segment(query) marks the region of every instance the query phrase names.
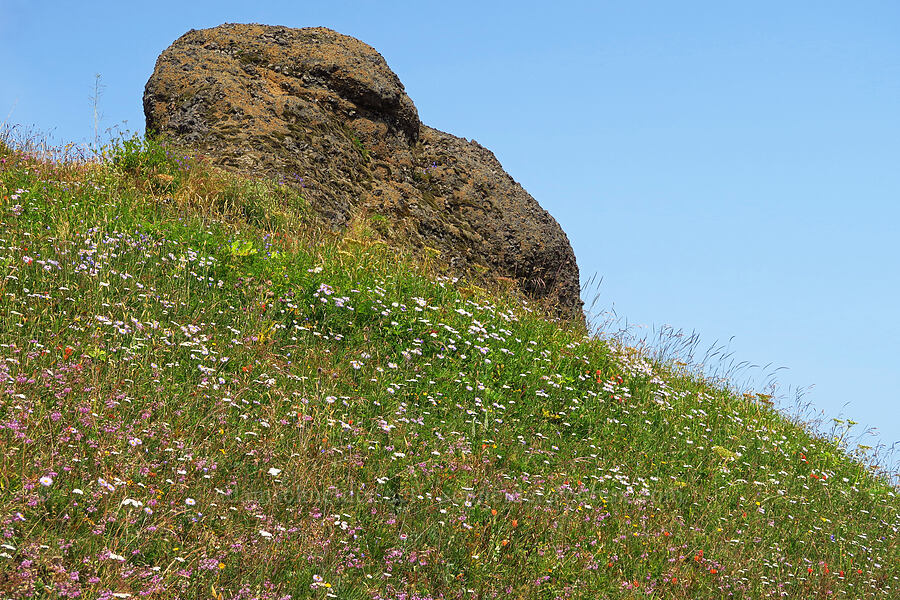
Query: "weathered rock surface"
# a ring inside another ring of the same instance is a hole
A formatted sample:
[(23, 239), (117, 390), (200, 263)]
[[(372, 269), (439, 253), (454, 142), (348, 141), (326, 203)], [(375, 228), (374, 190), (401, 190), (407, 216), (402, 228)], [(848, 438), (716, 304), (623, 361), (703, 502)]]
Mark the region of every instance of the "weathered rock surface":
[(322, 218), (338, 229), (347, 224), (356, 210), (383, 215), (390, 224), (386, 235), (441, 251), (449, 265), (461, 272), (475, 265), (487, 266), (496, 275), (514, 278), (528, 295), (553, 307), (563, 316), (583, 319), (578, 272), (573, 250), (558, 223), (506, 172), (491, 152), (480, 145), (420, 124), (415, 106), (400, 81), (377, 51), (356, 39), (325, 28), (296, 29), (259, 25), (230, 24), (186, 33), (161, 54), (143, 97), (147, 130), (198, 149), (223, 166), (246, 173), (278, 177), (290, 184), (304, 186), (304, 195)]

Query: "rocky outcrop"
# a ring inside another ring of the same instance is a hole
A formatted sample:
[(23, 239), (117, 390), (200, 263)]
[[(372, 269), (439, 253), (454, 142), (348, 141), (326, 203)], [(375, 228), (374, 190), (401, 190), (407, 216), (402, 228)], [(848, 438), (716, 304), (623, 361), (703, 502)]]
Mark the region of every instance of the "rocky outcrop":
[(225, 167), (251, 174), (274, 176), (290, 184), (303, 186), (305, 197), (322, 218), (336, 228), (345, 226), (357, 210), (386, 216), (386, 235), (439, 250), (451, 266), (461, 272), (476, 265), (486, 266), (497, 275), (516, 279), (527, 295), (555, 308), (562, 316), (583, 319), (577, 264), (569, 241), (557, 222), (505, 172), (493, 154), (479, 144), (421, 125), (415, 106), (400, 81), (377, 51), (356, 39), (325, 28), (296, 29), (259, 25), (226, 24), (215, 28), (189, 31), (161, 54), (143, 95), (147, 131), (162, 134), (176, 142), (194, 147)]

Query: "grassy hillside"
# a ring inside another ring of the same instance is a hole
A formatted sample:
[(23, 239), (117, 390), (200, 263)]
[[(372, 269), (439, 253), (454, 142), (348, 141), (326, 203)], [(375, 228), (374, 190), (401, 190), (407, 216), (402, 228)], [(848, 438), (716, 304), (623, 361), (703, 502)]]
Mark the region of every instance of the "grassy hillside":
[(372, 230), (379, 218), (360, 219), (342, 240), (317, 229), (299, 192), (271, 183), (238, 179), (156, 145), (130, 140), (98, 162), (49, 162), (0, 146), (0, 596), (4, 598), (485, 598), (900, 598), (900, 501), (885, 475), (848, 456), (837, 439), (819, 439), (767, 406), (764, 396), (740, 395), (705, 380), (689, 367), (659, 364), (611, 339), (589, 338), (580, 327), (548, 320), (503, 284), (458, 282), (443, 273), (436, 257), (404, 254), (378, 241)]

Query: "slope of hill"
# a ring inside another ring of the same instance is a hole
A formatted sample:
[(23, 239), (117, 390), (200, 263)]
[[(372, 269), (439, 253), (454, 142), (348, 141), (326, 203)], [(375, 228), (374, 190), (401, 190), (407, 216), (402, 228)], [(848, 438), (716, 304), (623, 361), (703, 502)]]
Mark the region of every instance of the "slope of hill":
[(502, 282), (464, 282), (447, 277), (435, 256), (413, 256), (380, 242), (371, 222), (357, 221), (341, 239), (318, 229), (298, 192), (274, 183), (237, 178), (149, 141), (120, 141), (102, 162), (49, 161), (0, 145), (0, 446), (0, 596), (64, 598), (639, 598), (898, 598), (900, 503), (887, 477), (834, 441), (817, 437), (760, 401), (705, 380), (689, 368), (657, 363), (614, 340), (587, 336), (582, 325), (547, 319)]

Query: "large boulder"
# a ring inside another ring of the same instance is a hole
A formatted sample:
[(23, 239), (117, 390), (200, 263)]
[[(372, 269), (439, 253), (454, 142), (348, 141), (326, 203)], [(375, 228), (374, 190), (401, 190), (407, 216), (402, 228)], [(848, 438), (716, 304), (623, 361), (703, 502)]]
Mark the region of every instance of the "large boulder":
[(304, 188), (304, 195), (321, 218), (337, 229), (346, 225), (357, 210), (388, 217), (384, 235), (439, 250), (449, 265), (461, 273), (480, 264), (500, 276), (516, 279), (527, 295), (552, 307), (562, 316), (583, 319), (578, 270), (571, 245), (559, 225), (528, 193), (505, 172), (493, 154), (479, 144), (421, 125), (415, 106), (400, 81), (378, 52), (360, 41), (325, 28), (296, 29), (252, 24), (230, 24), (187, 32), (162, 53), (147, 84), (143, 99), (147, 131), (196, 148), (222, 166), (245, 173), (271, 176)]

